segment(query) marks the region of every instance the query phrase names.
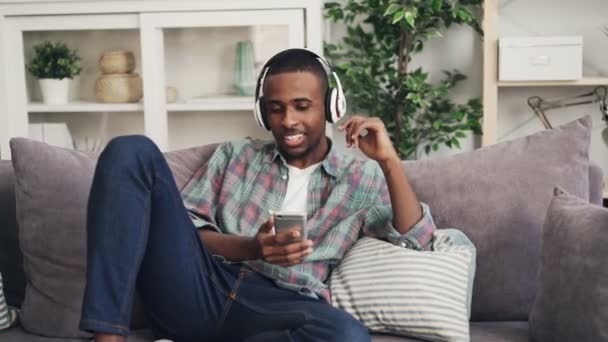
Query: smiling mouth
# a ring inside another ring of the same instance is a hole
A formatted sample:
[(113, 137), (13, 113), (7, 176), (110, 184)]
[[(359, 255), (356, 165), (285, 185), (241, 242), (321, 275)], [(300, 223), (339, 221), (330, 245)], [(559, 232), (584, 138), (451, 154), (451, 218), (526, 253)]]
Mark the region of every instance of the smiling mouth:
[(288, 135), (284, 136), (283, 140), (286, 145), (290, 147), (296, 147), (300, 145), (304, 140), (304, 134), (295, 134), (291, 135)]

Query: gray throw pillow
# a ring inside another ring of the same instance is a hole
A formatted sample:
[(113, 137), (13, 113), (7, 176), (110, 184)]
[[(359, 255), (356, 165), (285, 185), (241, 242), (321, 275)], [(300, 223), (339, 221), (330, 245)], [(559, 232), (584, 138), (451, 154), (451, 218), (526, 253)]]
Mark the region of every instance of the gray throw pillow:
[(445, 158), (409, 162), (405, 164), (406, 172), (420, 201), (430, 205), (437, 227), (455, 227), (461, 229), (473, 242), (477, 249), (477, 268), (472, 307), (472, 320), (527, 320), (537, 287), (537, 275), (540, 259), (541, 227), (555, 186), (560, 186), (582, 199), (589, 199), (589, 162), (588, 155), (591, 127), (591, 117), (585, 117), (571, 123), (515, 140), (501, 143), (485, 148)]
[[(55, 337), (86, 337), (91, 335), (78, 329), (85, 280), (86, 264), (86, 208), (97, 156), (55, 147), (39, 142), (22, 138), (15, 138), (10, 141), (16, 181), (15, 187), (16, 205), (20, 247), (22, 252), (27, 284), (20, 320), (24, 328), (32, 333)], [(169, 152), (166, 157), (180, 188), (192, 174), (194, 168), (211, 155), (215, 146)], [(141, 317), (135, 317), (134, 326), (141, 324)]]
[(530, 320), (530, 334), (535, 342), (608, 341), (608, 268), (605, 264), (608, 260), (608, 210), (573, 196), (560, 189), (555, 189), (555, 194), (550, 205), (543, 228), (542, 259), (540, 274), (540, 287), (532, 309)]

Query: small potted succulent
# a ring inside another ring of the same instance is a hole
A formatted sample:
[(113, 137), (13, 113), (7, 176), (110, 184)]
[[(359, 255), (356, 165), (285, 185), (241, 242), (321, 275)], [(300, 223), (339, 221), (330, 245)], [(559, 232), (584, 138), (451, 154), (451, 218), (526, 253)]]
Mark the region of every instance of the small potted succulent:
[(28, 71), (39, 80), (40, 87), (42, 94), (44, 104), (64, 104), (68, 102), (69, 85), (73, 77), (79, 75), (82, 69), (80, 62), (81, 58), (78, 56), (77, 51), (69, 48), (65, 43), (46, 41), (34, 46), (34, 53), (30, 62), (27, 66)]

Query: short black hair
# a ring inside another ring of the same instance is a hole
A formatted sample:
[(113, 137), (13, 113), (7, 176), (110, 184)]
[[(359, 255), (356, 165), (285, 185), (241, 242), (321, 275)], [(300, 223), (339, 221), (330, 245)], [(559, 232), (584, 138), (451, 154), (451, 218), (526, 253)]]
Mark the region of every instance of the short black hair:
[(269, 68), (266, 79), (270, 76), (283, 73), (292, 72), (300, 72), (305, 71), (313, 73), (321, 82), (323, 93), (326, 93), (328, 86), (328, 80), (327, 73), (328, 73), (322, 63), (314, 53), (303, 49), (289, 49), (280, 52), (271, 58), (267, 64)]

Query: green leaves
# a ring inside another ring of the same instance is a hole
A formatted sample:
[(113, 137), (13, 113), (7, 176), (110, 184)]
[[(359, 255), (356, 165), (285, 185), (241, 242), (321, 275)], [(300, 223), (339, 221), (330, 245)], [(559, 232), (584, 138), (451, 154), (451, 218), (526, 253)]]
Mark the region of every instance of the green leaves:
[(441, 9), (444, 2), (443, 0), (432, 0), (431, 3), (431, 8), (433, 12), (438, 13)]
[(393, 3), (391, 4), (390, 4), (386, 11), (385, 10), (384, 16), (388, 16), (392, 15), (400, 9), (401, 9), (401, 6), (399, 4)]
[(414, 13), (410, 11), (405, 11), (404, 14), (404, 16), (407, 22), (411, 28), (415, 28), (415, 21), (416, 17)]
[(425, 36), (427, 39), (437, 37), (441, 37), (443, 36), (440, 30), (435, 29), (427, 32)]
[(454, 11), (453, 14), (454, 18), (458, 19), (460, 22), (465, 23), (471, 23), (474, 19), (472, 14), (466, 8), (461, 6), (457, 6)]
[(415, 28), (416, 15), (416, 11), (408, 8), (398, 3), (392, 2), (386, 9), (383, 16), (392, 16), (392, 24), (396, 24), (404, 20), (411, 28)]
[(395, 24), (402, 20), (404, 18), (405, 14), (403, 11), (398, 11), (393, 14), (392, 24)]
[(429, 83), (429, 74), (420, 68), (412, 69), (410, 63), (428, 39), (442, 37), (442, 31), (452, 24), (464, 24), (480, 32), (480, 25), (472, 13), (483, 5), (481, 0), (344, 0), (340, 2), (326, 2), (325, 7), (326, 15), (336, 21), (341, 21), (345, 24), (347, 33), (343, 40), (336, 44), (325, 44), (325, 54), (332, 63), (343, 84), (351, 112), (372, 115), (383, 120), (396, 149), (402, 158), (416, 158), (419, 153), (437, 151), (441, 146), (460, 148), (460, 139), (465, 138), (470, 131), (479, 134), (481, 130), (482, 107), (480, 99), (472, 99), (463, 104), (454, 103), (450, 98), (451, 90), (465, 80), (467, 76), (456, 70), (446, 71), (438, 82)]
[(71, 78), (80, 74), (82, 69), (80, 63), (81, 59), (78, 55), (76, 50), (69, 49), (66, 44), (59, 42), (54, 43), (47, 41), (34, 46), (34, 53), (30, 62), (27, 66), (28, 71), (36, 78), (52, 78), (56, 79)]

